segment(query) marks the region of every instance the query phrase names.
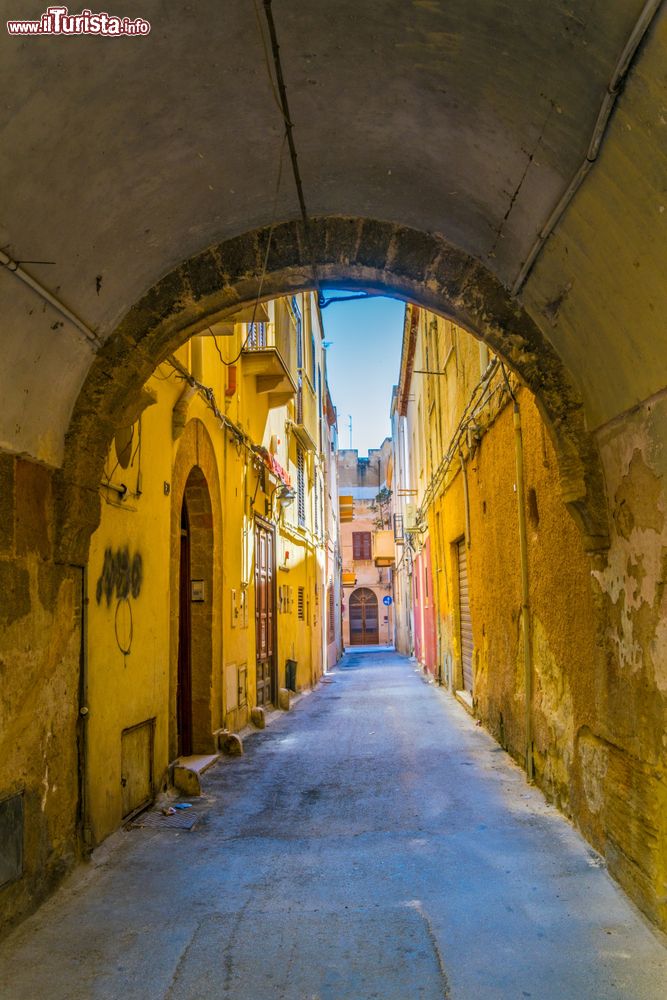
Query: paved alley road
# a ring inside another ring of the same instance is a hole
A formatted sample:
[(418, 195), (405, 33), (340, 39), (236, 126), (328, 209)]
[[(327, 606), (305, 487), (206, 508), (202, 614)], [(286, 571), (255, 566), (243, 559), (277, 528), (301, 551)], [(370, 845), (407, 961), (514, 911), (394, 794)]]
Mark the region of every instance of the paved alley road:
[(224, 760), (206, 775), (206, 795), (196, 806), (201, 822), (190, 832), (151, 826), (117, 833), (40, 911), (0, 946), (0, 996), (9, 1000), (84, 998), (266, 1000), (411, 1000), (511, 998), (542, 1000), (662, 1000), (667, 994), (667, 954), (663, 944), (622, 895), (586, 844), (525, 780), (501, 749), (448, 696), (423, 682), (408, 661), (393, 653), (352, 653), (318, 690), (247, 741), (244, 757)]

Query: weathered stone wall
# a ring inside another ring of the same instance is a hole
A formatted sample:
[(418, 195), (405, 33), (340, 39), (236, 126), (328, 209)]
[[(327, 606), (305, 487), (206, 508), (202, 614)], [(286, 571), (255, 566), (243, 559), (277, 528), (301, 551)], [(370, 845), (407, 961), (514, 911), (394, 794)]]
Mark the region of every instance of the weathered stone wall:
[(667, 392), (662, 392), (598, 433), (612, 517), (611, 546), (605, 558), (597, 559), (594, 569), (594, 595), (604, 617), (601, 641), (605, 659), (605, 683), (595, 688), (600, 720), (598, 731), (580, 730), (576, 762), (584, 779), (581, 807), (588, 828), (601, 837), (611, 866), (631, 894), (649, 914), (667, 928), (667, 559)]
[(23, 800), (23, 875), (0, 887), (0, 932), (37, 905), (73, 863), (77, 855), (76, 825), (78, 793), (77, 728), (79, 663), (81, 639), (81, 570), (53, 564), (53, 517), (52, 472), (47, 468), (15, 456), (0, 454), (0, 757), (3, 763), (0, 781), (0, 801), (20, 794)]
[[(532, 751), (536, 781), (550, 800), (572, 817), (594, 846), (605, 854), (610, 870), (644, 911), (661, 926), (667, 926), (666, 887), (666, 697), (667, 692), (665, 578), (667, 567), (664, 483), (667, 400), (660, 397), (600, 436), (613, 517), (612, 544), (607, 557), (585, 553), (580, 534), (558, 495), (558, 462), (530, 393), (522, 389), (518, 396), (522, 420), (533, 664)], [(469, 584), (474, 643), (474, 711), (507, 750), (523, 765), (526, 733), (520, 553), (512, 406), (506, 405), (470, 454), (467, 465), (470, 512)], [(441, 631), (456, 667), (459, 656), (454, 553), (444, 553), (449, 583), (441, 599)], [(459, 473), (437, 506), (449, 544), (465, 530), (463, 490)]]

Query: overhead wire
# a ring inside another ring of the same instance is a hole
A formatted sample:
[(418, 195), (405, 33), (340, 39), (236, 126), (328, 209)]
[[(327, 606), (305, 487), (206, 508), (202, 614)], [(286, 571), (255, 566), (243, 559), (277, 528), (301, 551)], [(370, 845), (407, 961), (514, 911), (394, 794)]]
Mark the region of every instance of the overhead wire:
[[(272, 0), (263, 0), (264, 11), (269, 33), (275, 78), (275, 85), (271, 74), (267, 56), (267, 70), (274, 95), (276, 85), (279, 99), (279, 108), (284, 122), (286, 135), (289, 148), (290, 159), (304, 233), (304, 239), (313, 277), (313, 282), (317, 293), (318, 305), (323, 301), (318, 270), (314, 256), (311, 235), (311, 221), (307, 210), (302, 180), (298, 163), (298, 157), (293, 132), (294, 126), (291, 116), (282, 67), (276, 28), (272, 10)], [(264, 35), (260, 24), (260, 33), (263, 47), (266, 53)]]
[[(225, 362), (216, 340), (216, 347), (222, 364), (227, 367), (233, 366), (238, 362), (247, 346), (254, 331), (255, 321), (257, 310), (261, 296), (267, 268), (272, 239), (276, 221), (277, 207), (282, 178), (284, 151), (286, 139), (286, 134), (284, 134), (280, 150), (278, 169), (271, 220), (257, 294), (255, 299), (251, 321), (248, 325), (248, 331), (245, 339), (238, 353), (234, 359)], [(208, 326), (210, 333), (215, 337)]]

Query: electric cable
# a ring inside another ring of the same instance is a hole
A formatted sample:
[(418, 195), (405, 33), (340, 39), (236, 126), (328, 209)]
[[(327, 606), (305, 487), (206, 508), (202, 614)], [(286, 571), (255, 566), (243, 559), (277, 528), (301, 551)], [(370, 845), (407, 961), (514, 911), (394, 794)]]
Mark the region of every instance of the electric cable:
[(237, 355), (233, 360), (225, 361), (218, 347), (218, 351), (222, 365), (228, 367), (235, 365), (241, 357), (254, 331), (256, 313), (259, 303), (265, 278), (272, 238), (275, 224), (278, 200), (282, 178), (284, 149), (287, 136), (285, 132), (280, 150), (278, 170), (271, 221), (269, 229), (258, 290), (254, 305), (251, 321), (248, 325), (248, 333)]

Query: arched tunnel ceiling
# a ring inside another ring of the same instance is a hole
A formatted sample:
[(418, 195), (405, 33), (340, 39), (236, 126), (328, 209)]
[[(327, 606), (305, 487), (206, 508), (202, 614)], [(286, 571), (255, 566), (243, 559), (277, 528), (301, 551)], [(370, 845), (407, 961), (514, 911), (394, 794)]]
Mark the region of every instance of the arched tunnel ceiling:
[[(340, 0), (334, 5), (312, 0), (274, 0), (273, 6), (308, 212), (374, 218), (436, 233), (482, 262), (510, 288), (547, 218), (584, 159), (608, 82), (644, 5), (642, 0), (548, 2), (544, 0)], [(3, 96), (0, 112), (1, 248), (18, 261), (54, 261), (24, 266), (104, 338), (148, 287), (181, 261), (211, 244), (271, 222), (283, 125), (270, 86), (253, 0), (116, 2), (109, 12), (148, 19), (153, 27), (148, 37), (116, 39), (82, 37), (2, 38)], [(667, 254), (667, 16), (660, 10), (639, 50), (596, 163), (546, 245), (521, 294), (524, 302), (581, 389), (591, 427), (596, 427), (666, 385), (667, 358), (665, 330)], [(4, 358), (0, 445), (56, 464), (61, 460), (63, 434), (92, 357), (89, 345), (61, 316), (3, 268), (0, 279)], [(287, 160), (275, 217), (289, 220), (299, 213)], [(2, 17), (39, 17), (44, 6), (4, 0)]]

